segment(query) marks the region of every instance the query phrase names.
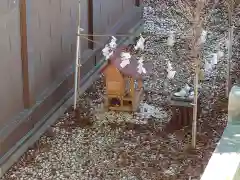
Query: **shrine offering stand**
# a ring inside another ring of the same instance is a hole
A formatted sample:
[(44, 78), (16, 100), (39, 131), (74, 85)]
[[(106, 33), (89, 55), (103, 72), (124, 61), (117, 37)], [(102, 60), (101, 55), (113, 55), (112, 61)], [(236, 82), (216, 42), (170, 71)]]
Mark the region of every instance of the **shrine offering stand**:
[[(192, 125), (193, 115), (193, 106), (194, 108), (193, 102), (192, 100), (184, 98), (178, 98), (171, 95), (169, 99), (169, 103), (171, 108), (172, 113), (172, 117), (167, 127), (168, 130), (178, 130), (186, 126), (190, 126)], [(198, 100), (198, 118), (199, 116), (201, 111), (200, 104), (200, 95), (199, 93)]]

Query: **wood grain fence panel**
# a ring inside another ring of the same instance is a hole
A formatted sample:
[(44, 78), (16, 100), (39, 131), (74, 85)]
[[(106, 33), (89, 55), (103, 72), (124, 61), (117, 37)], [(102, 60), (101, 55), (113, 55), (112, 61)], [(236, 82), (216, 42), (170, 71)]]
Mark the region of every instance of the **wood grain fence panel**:
[[(60, 17), (61, 19), (61, 27), (62, 25), (61, 32), (61, 46), (62, 56), (65, 60), (63, 63), (64, 67), (65, 66), (73, 59), (73, 54), (71, 50), (72, 47), (75, 42), (74, 38), (72, 37), (75, 35), (76, 31), (76, 26), (71, 18), (72, 16), (72, 12), (71, 5), (68, 1), (62, 0), (61, 3), (62, 6), (61, 11)], [(72, 27), (72, 29), (68, 28), (71, 27)]]
[[(27, 24), (28, 46), (29, 65), (30, 81), (30, 86), (33, 92), (32, 96), (34, 96), (34, 99), (37, 99), (37, 95), (41, 93), (44, 89), (44, 84), (49, 83), (41, 77), (47, 75), (46, 71), (48, 70), (44, 69), (43, 62), (43, 60), (42, 62), (43, 56), (41, 46), (45, 39), (42, 36), (43, 32), (46, 31), (45, 24), (49, 21), (45, 22), (42, 20), (47, 19), (42, 17), (42, 13), (38, 10), (41, 9), (45, 9), (45, 14), (43, 15), (47, 15), (48, 11), (48, 9), (46, 9), (47, 5), (46, 6), (47, 1), (45, 0), (41, 1), (35, 0), (27, 0), (26, 4), (27, 6)], [(50, 31), (49, 29), (49, 33), (50, 35)], [(49, 40), (49, 36), (48, 34), (48, 38)]]
[(130, 10), (134, 5), (135, 7), (135, 0), (122, 0), (124, 5), (124, 9), (122, 10), (126, 11)]
[[(108, 22), (110, 18), (109, 12), (113, 3), (112, 3), (108, 0), (94, 0), (93, 3), (94, 3), (93, 8), (94, 6), (93, 11), (94, 15), (93, 16), (93, 25), (94, 23), (93, 32), (96, 34), (104, 34), (108, 28), (109, 27)], [(94, 38), (94, 42), (95, 41), (100, 43), (103, 42), (108, 38), (104, 37), (100, 37), (95, 36)], [(99, 46), (99, 45), (100, 44), (96, 43), (94, 45), (95, 48)]]
[(29, 75), (29, 79), (31, 96), (32, 96), (35, 102), (35, 89), (39, 89), (35, 82), (35, 77), (37, 76), (38, 72), (38, 62), (40, 62), (40, 52), (38, 47), (35, 43), (39, 41), (39, 36), (37, 35), (36, 37), (36, 34), (39, 34), (40, 21), (39, 17), (38, 6), (42, 5), (40, 4), (38, 4), (39, 1), (35, 0), (27, 0), (26, 2), (26, 6), (27, 24), (27, 32), (28, 58)]
[[(51, 51), (51, 57), (55, 57), (55, 50), (54, 46), (52, 46), (51, 42), (52, 42), (50, 22), (51, 16), (50, 12), (55, 11), (50, 8), (50, 6), (49, 1), (45, 0), (44, 0), (40, 2), (35, 1), (30, 4), (32, 4), (37, 3), (38, 7), (38, 21), (32, 23), (36, 23), (38, 24), (38, 28), (36, 32), (33, 32), (33, 36), (38, 36), (35, 42), (33, 42), (36, 47), (36, 52), (39, 57), (39, 59), (34, 61), (35, 65), (35, 69), (36, 75), (35, 73), (34, 88), (35, 98), (38, 99), (38, 95), (39, 95), (50, 85), (52, 81), (51, 76), (50, 62), (49, 51)], [(29, 27), (29, 31), (31, 30)]]
[[(31, 66), (33, 69), (31, 73), (32, 84), (31, 85), (34, 90), (34, 96), (37, 98), (41, 98), (41, 94), (45, 92), (52, 83), (61, 76), (63, 71), (64, 71), (70, 66), (74, 59), (75, 54), (76, 38), (76, 32), (77, 28), (76, 24), (76, 20), (78, 9), (78, 0), (67, 0), (69, 1), (61, 0), (44, 0), (40, 1), (36, 0), (28, 0), (28, 6), (29, 14), (28, 21), (30, 22), (28, 26), (29, 44), (29, 57), (34, 58), (33, 62)], [(87, 5), (86, 0), (83, 0), (82, 5), (82, 13), (83, 19), (87, 19), (87, 7), (84, 7)], [(87, 49), (87, 41), (83, 41), (82, 50)], [(87, 26), (83, 20), (83, 28), (87, 30)]]
[[(51, 9), (48, 14), (49, 18), (49, 24), (51, 32), (50, 40), (51, 40), (50, 46), (51, 50), (50, 56), (47, 55), (48, 54), (46, 49), (43, 50), (46, 55), (46, 56), (45, 61), (49, 62), (49, 65), (48, 65), (50, 72), (49, 71), (49, 76), (50, 82), (48, 86), (55, 81), (64, 70), (66, 68), (62, 66), (64, 62), (69, 60), (64, 59), (62, 55), (61, 47), (62, 39), (62, 25), (61, 18), (58, 17), (61, 17), (61, 0), (51, 0), (53, 1), (49, 1), (49, 9)], [(68, 7), (63, 7), (66, 8), (70, 8)], [(44, 44), (41, 45), (44, 46)], [(64, 27), (67, 28), (69, 27)]]
[(113, 1), (113, 4), (118, 8), (115, 8), (114, 13), (116, 15), (112, 16), (111, 15), (110, 13), (109, 16), (111, 16), (111, 24), (115, 24), (119, 19), (122, 15), (122, 0), (118, 0), (120, 1)]
[[(87, 1), (89, 0), (81, 0), (81, 28), (83, 28), (84, 29), (82, 33), (88, 34), (86, 33), (88, 33), (88, 3)], [(88, 49), (88, 40), (84, 39), (85, 38), (81, 38), (81, 50), (82, 52), (87, 49)]]
[[(101, 26), (102, 18), (102, 8), (103, 6), (102, 1), (104, 0), (93, 0), (93, 33), (98, 34), (102, 33), (103, 32), (102, 29), (102, 24)], [(99, 41), (100, 37), (93, 37), (94, 41)], [(95, 48), (98, 47), (98, 44), (94, 43), (94, 46)]]
[(15, 116), (24, 109), (23, 104), (23, 95), (22, 78), (20, 45), (19, 18), (19, 14), (18, 3), (10, 7), (6, 0), (1, 0), (0, 7), (4, 9), (2, 12), (0, 9), (0, 40), (1, 38), (0, 45), (0, 52), (1, 56), (0, 67), (0, 80), (1, 84), (0, 89), (0, 130), (10, 121), (8, 120)]
[(9, 15), (9, 11), (8, 0), (1, 0), (0, 3), (0, 17), (3, 18), (5, 16)]
[[(93, 15), (94, 21), (94, 33), (99, 34), (103, 34), (105, 33), (115, 25), (123, 14), (131, 10), (135, 5), (135, 0), (94, 0), (93, 3), (94, 11), (93, 9), (94, 17)], [(107, 37), (94, 37), (94, 40), (98, 42), (102, 42), (106, 41)], [(95, 47), (98, 47), (97, 43), (96, 45), (95, 43)]]
[(111, 18), (112, 20), (115, 15), (116, 17), (115, 13), (113, 14), (112, 12), (114, 7), (115, 9), (116, 5), (114, 2), (115, 1), (107, 0), (103, 0), (102, 3), (102, 9), (101, 14), (102, 14), (101, 18), (102, 16), (101, 22), (100, 22), (103, 27), (102, 26), (102, 31), (103, 33), (106, 32), (107, 29), (111, 27)]

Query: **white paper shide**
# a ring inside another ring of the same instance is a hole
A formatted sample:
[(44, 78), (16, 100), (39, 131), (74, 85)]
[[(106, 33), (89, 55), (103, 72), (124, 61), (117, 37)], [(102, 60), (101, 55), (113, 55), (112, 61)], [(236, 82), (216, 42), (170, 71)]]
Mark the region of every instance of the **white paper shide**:
[(143, 61), (144, 61), (142, 57), (141, 56), (138, 62), (137, 72), (140, 74), (146, 74), (146, 70), (143, 66)]
[(120, 66), (123, 68), (129, 64), (130, 64), (130, 62), (131, 54), (128, 52), (122, 52), (120, 56), (121, 56), (121, 58), (122, 62), (121, 62)]
[(168, 72), (167, 77), (169, 79), (173, 79), (175, 77), (176, 71), (174, 71), (172, 65), (170, 61), (168, 61), (167, 64), (167, 74)]
[(135, 50), (139, 50), (140, 48), (140, 50), (144, 50), (144, 46), (145, 40), (140, 33), (140, 37), (136, 44), (134, 48)]
[(104, 48), (102, 50), (103, 55), (106, 59), (107, 61), (113, 54), (113, 53), (117, 46), (116, 42), (117, 40), (113, 35), (112, 38), (109, 44), (106, 44)]

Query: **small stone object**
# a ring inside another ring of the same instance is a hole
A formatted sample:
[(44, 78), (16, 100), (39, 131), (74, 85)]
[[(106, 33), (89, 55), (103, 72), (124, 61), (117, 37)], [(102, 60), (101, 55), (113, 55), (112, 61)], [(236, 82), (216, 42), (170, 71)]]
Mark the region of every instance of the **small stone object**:
[(202, 44), (206, 42), (207, 32), (208, 31), (203, 30), (202, 31), (199, 43)]
[(168, 70), (167, 78), (169, 79), (173, 79), (176, 73), (176, 71), (174, 71), (170, 70), (169, 72)]
[(175, 41), (175, 36), (173, 32), (171, 31), (170, 30), (169, 36), (167, 41), (167, 45), (171, 47), (174, 45)]
[(190, 92), (188, 98), (191, 99), (195, 98), (194, 97), (194, 90), (193, 90), (191, 91)]
[(217, 58), (219, 59), (223, 57), (224, 56), (224, 52), (220, 50), (217, 52)]
[(190, 89), (191, 89), (189, 85), (187, 83), (184, 88), (183, 88), (178, 92), (174, 93), (174, 96), (180, 97), (184, 97), (188, 96)]
[(217, 53), (213, 53), (212, 56), (211, 63), (212, 65), (216, 65), (218, 62), (218, 54)]

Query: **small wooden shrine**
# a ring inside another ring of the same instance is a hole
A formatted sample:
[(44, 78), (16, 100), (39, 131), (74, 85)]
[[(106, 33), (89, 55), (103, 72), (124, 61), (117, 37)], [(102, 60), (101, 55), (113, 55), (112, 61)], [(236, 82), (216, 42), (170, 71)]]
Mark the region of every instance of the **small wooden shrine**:
[[(123, 47), (115, 50), (115, 51), (108, 61), (108, 65), (106, 67), (103, 72), (105, 79), (106, 90), (105, 103), (105, 107), (109, 110), (124, 111), (128, 111), (132, 112), (137, 110), (143, 94), (143, 75), (147, 75), (138, 73), (138, 61), (136, 57), (132, 56), (130, 59), (130, 63), (123, 68), (120, 65), (122, 61), (121, 57), (121, 53), (130, 51), (128, 47)], [(144, 67), (146, 70), (149, 74), (150, 66), (144, 63)]]

